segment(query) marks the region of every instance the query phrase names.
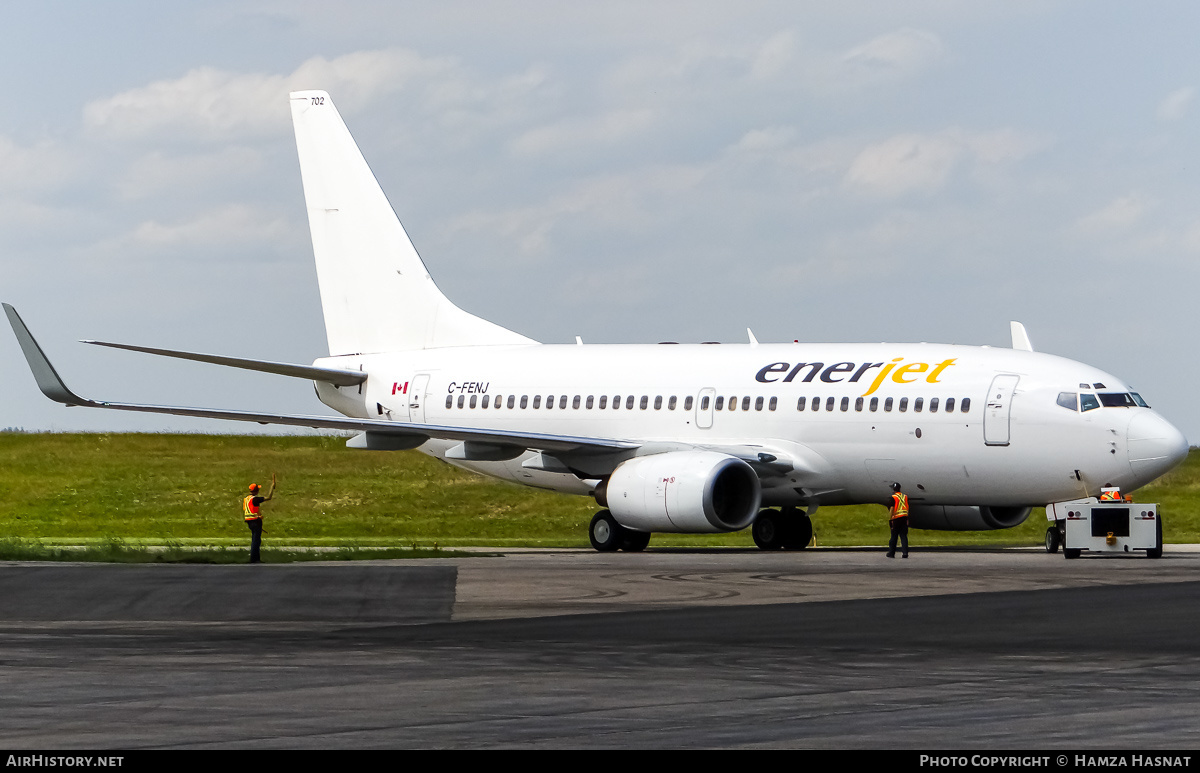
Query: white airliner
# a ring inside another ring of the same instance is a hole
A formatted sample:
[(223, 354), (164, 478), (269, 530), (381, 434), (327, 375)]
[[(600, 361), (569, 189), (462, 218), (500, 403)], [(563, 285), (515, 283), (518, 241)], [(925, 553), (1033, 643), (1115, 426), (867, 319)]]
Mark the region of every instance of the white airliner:
[(1188, 453), (1186, 438), (1118, 377), (1081, 363), (1034, 351), (1022, 325), (1012, 322), (1013, 349), (929, 344), (766, 344), (718, 345), (544, 345), (459, 309), (438, 290), (326, 92), (292, 92), (291, 105), (330, 354), (307, 366), (99, 342), (90, 343), (313, 380), (320, 400), (348, 418), (271, 414), (92, 401), (68, 390), (11, 305), (4, 306), (40, 389), (52, 400), (71, 405), (358, 431), (347, 445), (365, 449), (416, 449), (469, 470), (539, 488), (593, 496), (602, 508), (591, 523), (589, 538), (596, 550), (642, 550), (653, 532), (726, 532), (749, 528), (762, 548), (805, 547), (813, 534), (810, 516), (819, 505), (888, 502), (892, 482), (900, 482), (911, 500), (911, 526), (929, 529), (999, 529), (1021, 524), (1033, 507), (1095, 495), (1107, 484), (1134, 491), (1176, 466)]

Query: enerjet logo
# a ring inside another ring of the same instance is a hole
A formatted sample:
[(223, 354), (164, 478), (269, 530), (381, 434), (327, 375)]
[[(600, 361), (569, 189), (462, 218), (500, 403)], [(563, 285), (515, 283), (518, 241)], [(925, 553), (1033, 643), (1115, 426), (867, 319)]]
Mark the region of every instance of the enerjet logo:
[(763, 383), (791, 383), (805, 370), (800, 382), (812, 382), (819, 377), (819, 381), (826, 383), (865, 383), (864, 378), (871, 379), (869, 387), (862, 396), (873, 394), (887, 379), (900, 384), (912, 383), (923, 376), (926, 383), (939, 383), (939, 378), (946, 369), (954, 365), (956, 357), (934, 364), (919, 362), (905, 362), (905, 357), (898, 357), (887, 363), (865, 363), (841, 362), (828, 365), (822, 362), (802, 362), (798, 363), (778, 362), (764, 366), (756, 375), (756, 381)]

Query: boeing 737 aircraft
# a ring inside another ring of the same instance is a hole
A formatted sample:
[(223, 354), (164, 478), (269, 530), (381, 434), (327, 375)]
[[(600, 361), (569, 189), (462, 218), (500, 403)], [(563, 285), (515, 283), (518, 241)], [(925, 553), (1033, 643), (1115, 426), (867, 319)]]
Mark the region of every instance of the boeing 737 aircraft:
[(92, 401), (67, 388), (12, 306), (4, 306), (40, 389), (51, 399), (69, 405), (356, 431), (348, 446), (365, 449), (417, 449), (458, 466), (521, 484), (594, 497), (601, 508), (590, 525), (590, 539), (596, 550), (642, 550), (653, 532), (726, 532), (750, 528), (762, 548), (805, 547), (813, 534), (810, 516), (821, 505), (889, 502), (891, 483), (900, 482), (911, 500), (911, 526), (929, 529), (999, 529), (1021, 524), (1033, 507), (1097, 495), (1104, 484), (1134, 491), (1176, 466), (1189, 451), (1185, 438), (1119, 377), (1080, 363), (1034, 351), (1022, 325), (1012, 322), (1012, 349), (930, 344), (764, 344), (720, 345), (544, 345), (457, 308), (437, 288), (326, 92), (303, 90), (290, 99), (330, 355), (308, 366), (98, 342), (102, 345), (312, 380), (321, 401), (346, 417), (288, 415)]

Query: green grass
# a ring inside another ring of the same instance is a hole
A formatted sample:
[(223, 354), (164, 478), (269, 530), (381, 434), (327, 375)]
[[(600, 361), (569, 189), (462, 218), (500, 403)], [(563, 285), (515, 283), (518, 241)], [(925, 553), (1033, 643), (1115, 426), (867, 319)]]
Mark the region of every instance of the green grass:
[[(249, 540), (239, 504), (251, 481), (267, 484), (273, 471), (280, 477), (276, 498), (264, 506), (267, 550), (277, 545), (300, 546), (438, 548), (461, 546), (587, 546), (587, 524), (597, 508), (592, 500), (511, 485), (464, 472), (416, 452), (368, 452), (347, 450), (344, 438), (327, 436), (224, 436), (144, 434), (46, 434), (0, 433), (0, 535), (12, 542), (52, 547), (77, 544), (100, 549), (119, 542), (127, 552), (149, 545), (175, 547), (173, 555), (195, 547), (232, 548), (241, 556)], [(1167, 542), (1200, 542), (1200, 452), (1196, 451), (1172, 473), (1136, 495), (1139, 501), (1161, 502)], [(818, 545), (883, 545), (888, 536), (883, 506), (823, 507), (814, 519)], [(993, 533), (913, 531), (912, 540), (917, 545), (1038, 545), (1047, 526), (1040, 508), (1020, 527)], [(651, 546), (753, 545), (747, 531), (720, 535), (655, 535)]]

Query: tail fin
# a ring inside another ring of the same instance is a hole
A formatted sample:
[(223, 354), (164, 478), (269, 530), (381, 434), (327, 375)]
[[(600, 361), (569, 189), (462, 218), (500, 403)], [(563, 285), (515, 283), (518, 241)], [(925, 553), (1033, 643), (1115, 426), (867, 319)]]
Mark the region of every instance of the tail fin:
[(537, 342), (466, 312), (449, 301), (437, 288), (327, 93), (320, 91), (303, 91), (290, 94), (292, 113), (330, 354), (334, 355), (472, 345), (528, 344)]

